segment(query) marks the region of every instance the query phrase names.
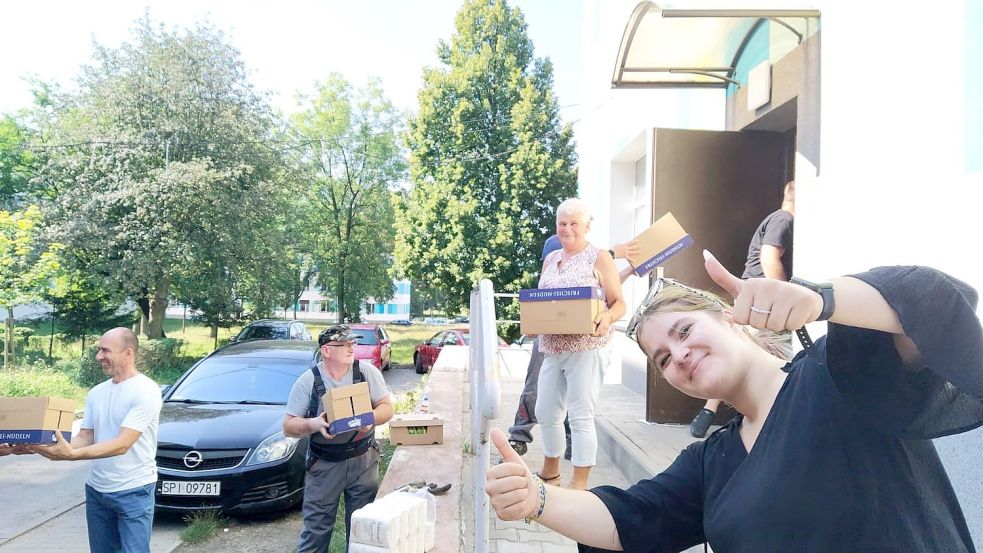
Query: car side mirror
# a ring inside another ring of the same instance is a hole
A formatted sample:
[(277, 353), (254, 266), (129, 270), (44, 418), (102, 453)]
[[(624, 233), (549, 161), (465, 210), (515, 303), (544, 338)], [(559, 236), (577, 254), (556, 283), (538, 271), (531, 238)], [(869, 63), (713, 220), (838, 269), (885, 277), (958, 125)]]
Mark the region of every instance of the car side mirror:
[(159, 384), (161, 394), (162, 398), (170, 387), (170, 385), (168, 384)]

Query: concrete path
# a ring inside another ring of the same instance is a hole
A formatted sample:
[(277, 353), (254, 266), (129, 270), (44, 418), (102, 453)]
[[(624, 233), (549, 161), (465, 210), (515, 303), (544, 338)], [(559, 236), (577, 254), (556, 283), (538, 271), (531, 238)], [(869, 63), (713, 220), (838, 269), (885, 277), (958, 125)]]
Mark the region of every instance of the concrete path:
[[(53, 551), (69, 553), (85, 553), (89, 551), (85, 518), (85, 499), (84, 484), (90, 467), (91, 461), (56, 462), (34, 455), (8, 456), (0, 459), (0, 500), (4, 506), (0, 510), (0, 553), (33, 553)], [(180, 544), (179, 534), (184, 525), (178, 517), (155, 517), (150, 550), (154, 553), (168, 553)], [(78, 420), (73, 431), (78, 432)]]

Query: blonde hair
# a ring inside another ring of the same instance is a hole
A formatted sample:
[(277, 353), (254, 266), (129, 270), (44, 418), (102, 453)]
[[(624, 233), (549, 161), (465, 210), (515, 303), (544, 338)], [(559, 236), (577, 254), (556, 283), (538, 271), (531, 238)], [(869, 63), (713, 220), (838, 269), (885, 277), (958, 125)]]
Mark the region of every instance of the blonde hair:
[[(671, 286), (664, 286), (642, 313), (637, 332), (641, 335), (641, 328), (649, 320), (658, 314), (678, 312), (695, 312), (699, 311), (721, 315), (726, 311), (732, 311), (732, 306), (717, 295), (712, 293), (683, 286)], [(778, 333), (768, 330), (757, 330), (743, 324), (741, 328), (754, 343), (770, 354), (785, 360), (791, 359), (791, 346), (787, 332)], [(648, 358), (650, 353), (645, 352)]]
[(558, 207), (556, 213), (557, 220), (562, 214), (579, 215), (582, 221), (586, 223), (591, 221), (593, 218), (591, 207), (587, 202), (579, 198), (569, 198), (561, 203)]

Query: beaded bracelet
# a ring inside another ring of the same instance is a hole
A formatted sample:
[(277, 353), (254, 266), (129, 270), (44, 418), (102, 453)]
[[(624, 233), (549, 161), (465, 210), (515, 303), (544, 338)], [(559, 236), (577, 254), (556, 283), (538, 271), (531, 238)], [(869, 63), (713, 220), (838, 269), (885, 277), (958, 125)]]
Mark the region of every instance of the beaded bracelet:
[(534, 480), (539, 483), (539, 493), (540, 501), (537, 513), (534, 515), (524, 518), (524, 522), (528, 524), (538, 520), (542, 515), (544, 511), (546, 498), (546, 487), (539, 475), (534, 473), (533, 476)]

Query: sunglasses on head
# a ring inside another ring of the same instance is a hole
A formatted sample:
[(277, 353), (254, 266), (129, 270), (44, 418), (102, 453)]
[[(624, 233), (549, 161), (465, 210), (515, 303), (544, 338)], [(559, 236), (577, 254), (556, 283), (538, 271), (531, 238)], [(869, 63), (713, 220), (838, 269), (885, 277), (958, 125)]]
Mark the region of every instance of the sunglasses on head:
[(668, 286), (673, 286), (681, 288), (689, 292), (696, 294), (721, 306), (722, 309), (727, 307), (718, 299), (704, 291), (681, 283), (670, 278), (660, 277), (653, 283), (643, 300), (638, 307), (627, 325), (626, 332), (627, 337), (637, 342), (638, 340), (637, 335), (638, 327), (642, 320), (642, 317), (645, 311), (654, 301), (657, 296)]

